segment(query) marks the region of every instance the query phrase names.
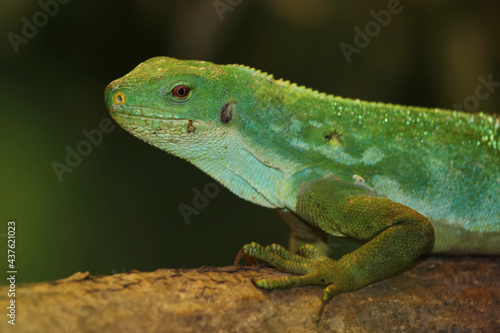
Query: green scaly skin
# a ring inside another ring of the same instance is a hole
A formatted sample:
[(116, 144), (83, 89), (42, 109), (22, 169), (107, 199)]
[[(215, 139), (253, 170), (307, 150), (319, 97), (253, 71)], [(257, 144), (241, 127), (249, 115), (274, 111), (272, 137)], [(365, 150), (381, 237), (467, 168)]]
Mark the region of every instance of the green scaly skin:
[[(131, 72), (106, 87), (105, 99), (112, 117), (125, 129), (142, 140), (194, 164), (240, 197), (262, 206), (279, 209), (292, 227), (292, 246), (309, 243), (317, 245), (320, 251), (311, 245), (300, 247), (295, 255), (278, 245), (264, 247), (256, 243), (246, 244), (240, 253), (248, 258), (261, 260), (281, 270), (298, 275), (253, 281), (257, 286), (268, 289), (308, 285), (325, 285), (320, 313), (328, 300), (342, 292), (356, 289), (399, 272), (425, 252), (459, 254), (500, 254), (500, 120), (491, 115), (366, 102), (328, 95), (281, 80), (274, 80), (271, 75), (241, 65), (218, 65), (202, 61), (186, 61), (157, 56), (141, 64)], [(324, 256), (327, 235), (347, 236), (366, 241), (360, 248), (336, 261)]]

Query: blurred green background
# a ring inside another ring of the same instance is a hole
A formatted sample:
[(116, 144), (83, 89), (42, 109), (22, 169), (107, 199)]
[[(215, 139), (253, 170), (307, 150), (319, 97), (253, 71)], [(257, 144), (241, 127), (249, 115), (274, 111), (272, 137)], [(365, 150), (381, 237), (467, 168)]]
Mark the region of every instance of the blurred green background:
[[(236, 197), (225, 189), (186, 224), (177, 206), (182, 203), (192, 205), (193, 189), (202, 189), (211, 179), (188, 163), (149, 146), (117, 127), (74, 168), (59, 181), (52, 167), (54, 161), (65, 164), (67, 146), (74, 148), (85, 138), (81, 131), (98, 128), (100, 121), (108, 116), (103, 100), (103, 90), (109, 82), (127, 73), (140, 62), (154, 56), (166, 55), (182, 59), (198, 59), (221, 63), (241, 63), (325, 92), (352, 98), (451, 109), (474, 95), (479, 76), (500, 82), (500, 3), (493, 1), (401, 1), (400, 10), (370, 41), (347, 61), (340, 47), (342, 42), (354, 45), (355, 27), (364, 30), (366, 24), (375, 20), (371, 11), (386, 10), (390, 1), (273, 0), (237, 1), (175, 1), (127, 0), (119, 1), (73, 0), (63, 5), (43, 23), (42, 6), (38, 1), (1, 0), (0, 7), (0, 106), (2, 124), (0, 134), (0, 266), (5, 276), (7, 260), (7, 221), (16, 220), (17, 230), (16, 264), (20, 283), (59, 279), (78, 271), (89, 271), (93, 274), (109, 274), (136, 269), (149, 271), (164, 267), (168, 268), (230, 265), (241, 245), (251, 241), (288, 243), (287, 227), (272, 210), (256, 206)], [(13, 48), (11, 33), (21, 36), (26, 21), (33, 22), (34, 17), (41, 23), (37, 33)], [(500, 91), (500, 86), (476, 107), (492, 114), (499, 112)]]

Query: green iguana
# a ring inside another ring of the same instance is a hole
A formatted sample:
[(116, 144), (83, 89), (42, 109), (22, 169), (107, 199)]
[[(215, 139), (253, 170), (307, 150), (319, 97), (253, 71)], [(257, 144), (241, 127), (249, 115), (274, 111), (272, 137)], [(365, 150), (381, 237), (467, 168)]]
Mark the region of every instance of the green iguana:
[[(456, 254), (500, 254), (500, 119), (492, 115), (386, 104), (347, 99), (322, 93), (282, 80), (275, 80), (272, 75), (241, 65), (218, 65), (203, 61), (186, 61), (165, 57), (156, 57), (138, 65), (133, 71), (108, 85), (105, 92), (106, 105), (115, 121), (132, 134), (152, 145), (190, 162), (214, 178), (240, 197), (262, 206), (278, 209), (292, 227), (291, 251), (299, 250), (295, 255), (276, 243), (266, 247), (256, 243), (245, 244), (240, 253), (251, 260), (257, 259), (285, 272), (297, 274), (280, 278), (268, 278), (253, 281), (256, 286), (269, 289), (309, 285), (324, 285), (320, 316), (327, 301), (339, 293), (357, 289), (401, 271), (421, 255), (428, 252)], [(328, 247), (328, 235), (347, 236), (366, 242), (361, 247), (336, 261), (323, 254)]]

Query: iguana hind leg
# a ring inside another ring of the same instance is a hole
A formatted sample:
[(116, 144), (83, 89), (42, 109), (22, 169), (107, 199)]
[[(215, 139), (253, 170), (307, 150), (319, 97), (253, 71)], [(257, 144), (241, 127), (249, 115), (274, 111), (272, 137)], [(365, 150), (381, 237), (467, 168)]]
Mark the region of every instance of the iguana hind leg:
[(297, 197), (296, 213), (305, 220), (330, 234), (342, 234), (367, 242), (361, 247), (336, 261), (322, 255), (320, 251), (309, 245), (302, 247), (296, 255), (291, 254), (280, 246), (275, 245), (264, 247), (256, 243), (247, 244), (242, 248), (243, 255), (263, 261), (285, 272), (302, 275), (277, 278), (267, 278), (253, 281), (257, 286), (265, 289), (286, 288), (307, 285), (326, 285), (322, 295), (322, 303), (320, 315), (326, 302), (339, 293), (357, 289), (371, 283), (388, 277), (404, 269), (421, 255), (431, 249), (434, 239), (434, 231), (429, 219), (410, 208), (389, 199), (373, 196), (373, 192), (365, 189), (361, 186), (349, 183), (335, 177), (324, 177), (317, 180), (305, 183), (300, 186)]
[(328, 234), (322, 230), (312, 226), (288, 209), (278, 209), (277, 212), (280, 217), (290, 226), (289, 251), (292, 253), (296, 253), (298, 249), (305, 245), (309, 244), (314, 246), (324, 254), (328, 255), (330, 251), (329, 249)]

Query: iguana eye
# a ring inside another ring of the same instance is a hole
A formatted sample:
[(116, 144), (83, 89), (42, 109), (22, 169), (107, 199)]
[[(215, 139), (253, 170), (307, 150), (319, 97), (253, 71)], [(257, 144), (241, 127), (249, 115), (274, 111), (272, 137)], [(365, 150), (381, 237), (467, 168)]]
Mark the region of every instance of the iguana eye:
[(178, 85), (172, 89), (171, 94), (173, 96), (180, 99), (183, 99), (187, 97), (190, 91), (190, 88), (186, 85)]

